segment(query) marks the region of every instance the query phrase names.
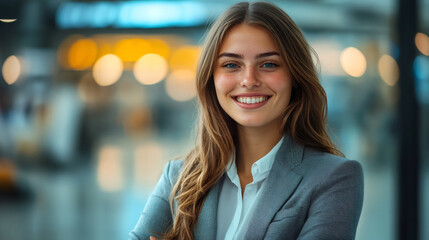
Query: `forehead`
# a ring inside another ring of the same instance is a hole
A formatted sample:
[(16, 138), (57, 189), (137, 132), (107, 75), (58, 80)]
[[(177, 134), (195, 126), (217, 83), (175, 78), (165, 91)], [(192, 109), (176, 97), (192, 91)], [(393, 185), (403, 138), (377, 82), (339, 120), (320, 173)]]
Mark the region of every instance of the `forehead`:
[(259, 53), (264, 52), (274, 51), (278, 52), (278, 49), (273, 38), (269, 32), (265, 28), (258, 26), (241, 23), (231, 28), (226, 34), (221, 42), (220, 49), (219, 53), (227, 52), (231, 52), (243, 54)]

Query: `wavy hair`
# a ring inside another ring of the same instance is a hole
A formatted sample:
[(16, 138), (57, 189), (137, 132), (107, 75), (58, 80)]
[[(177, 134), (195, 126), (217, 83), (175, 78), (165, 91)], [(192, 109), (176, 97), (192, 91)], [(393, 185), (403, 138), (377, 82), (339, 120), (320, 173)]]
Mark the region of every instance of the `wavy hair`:
[(198, 133), (195, 146), (185, 158), (182, 170), (172, 190), (170, 203), (174, 220), (172, 227), (164, 236), (165, 239), (194, 239), (193, 230), (196, 224), (205, 199), (209, 191), (219, 180), (223, 174), (235, 147), (236, 137), (236, 124), (222, 109), (217, 99), (214, 85), (213, 72), (222, 40), (231, 28), (242, 23), (262, 27), (271, 34), (279, 50), (280, 54), (290, 71), (293, 83), (292, 95), (289, 104), (285, 109), (283, 124), (283, 131), (288, 132), (295, 141), (303, 145), (315, 148), (321, 151), (343, 156), (330, 139), (325, 128), (327, 111), (327, 102), (326, 95), (319, 81), (315, 65), (311, 56), (312, 49), (308, 44), (299, 28), (285, 12), (273, 4), (262, 2), (242, 2), (234, 5), (224, 12), (211, 27), (206, 36), (197, 67), (196, 83), (199, 106), (199, 116)]

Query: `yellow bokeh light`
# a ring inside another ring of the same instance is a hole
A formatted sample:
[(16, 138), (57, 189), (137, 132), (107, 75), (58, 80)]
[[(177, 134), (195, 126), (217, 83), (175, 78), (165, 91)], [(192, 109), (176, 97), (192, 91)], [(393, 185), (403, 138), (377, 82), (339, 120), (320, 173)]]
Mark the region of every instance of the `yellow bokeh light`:
[(185, 46), (180, 48), (173, 52), (169, 62), (170, 62), (170, 67), (172, 71), (180, 70), (181, 69), (185, 69), (193, 71), (197, 70), (196, 69), (198, 59), (201, 52), (201, 48), (200, 47), (192, 46)]
[(10, 55), (5, 61), (2, 67), (2, 75), (6, 83), (10, 85), (16, 82), (19, 77), (21, 73), (21, 64), (19, 60), (15, 55)]
[(123, 160), (121, 152), (119, 148), (111, 146), (106, 146), (101, 148), (98, 155), (97, 178), (99, 185), (102, 190), (111, 192), (114, 191), (118, 191), (122, 189), (124, 184), (124, 179), (122, 166), (123, 164)]
[(171, 51), (169, 46), (164, 40), (158, 39), (149, 39), (147, 40), (150, 44), (150, 47), (151, 53), (155, 53), (159, 55), (160, 55), (166, 59), (168, 59), (170, 55), (170, 51)]
[(353, 47), (348, 47), (342, 51), (340, 58), (340, 62), (343, 69), (347, 74), (353, 77), (360, 77), (364, 74), (366, 70), (367, 64), (365, 57), (361, 51)]
[(69, 54), (71, 46), (80, 39), (83, 38), (82, 36), (77, 34), (73, 34), (64, 39), (59, 46), (57, 52), (58, 62), (61, 67), (65, 69), (69, 69), (71, 68), (69, 65)]
[(79, 39), (70, 47), (68, 57), (68, 62), (70, 67), (75, 70), (84, 70), (90, 68), (96, 59), (97, 55), (97, 46), (95, 42), (91, 39)]
[(155, 84), (159, 82), (167, 76), (168, 70), (168, 64), (166, 60), (161, 56), (157, 54), (147, 54), (143, 56), (135, 63), (133, 71), (134, 75), (139, 82), (145, 85), (150, 85)]
[(121, 59), (117, 56), (113, 54), (107, 54), (99, 59), (94, 65), (93, 70), (93, 75), (95, 82), (101, 86), (108, 86), (113, 84), (118, 81), (121, 76), (123, 72), (123, 65)]
[(173, 100), (180, 101), (187, 101), (191, 99), (196, 96), (195, 71), (187, 70), (176, 70), (170, 74), (166, 80), (166, 89), (167, 93)]
[(150, 47), (150, 43), (148, 41), (141, 39), (136, 38), (132, 39), (123, 39), (118, 41), (115, 46), (115, 51), (113, 52), (125, 62), (132, 62), (136, 61), (142, 56), (150, 52), (151, 51)]
[(415, 42), (416, 46), (421, 53), (427, 56), (429, 56), (429, 37), (425, 34), (420, 32), (416, 34), (415, 38)]
[(136, 183), (141, 186), (155, 185), (159, 176), (162, 171), (162, 167), (164, 163), (163, 158), (163, 150), (160, 144), (156, 142), (149, 142), (138, 146), (135, 150), (135, 170), (134, 174)]
[(378, 67), (379, 73), (383, 81), (389, 86), (393, 86), (398, 82), (399, 76), (399, 68), (397, 63), (394, 58), (388, 55), (384, 55), (379, 59), (378, 63)]

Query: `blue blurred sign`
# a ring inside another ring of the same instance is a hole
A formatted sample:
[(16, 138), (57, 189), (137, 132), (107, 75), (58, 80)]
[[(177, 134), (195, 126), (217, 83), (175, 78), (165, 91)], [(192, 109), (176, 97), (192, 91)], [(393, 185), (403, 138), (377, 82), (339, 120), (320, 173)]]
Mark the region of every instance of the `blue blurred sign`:
[(133, 1), (131, 2), (94, 2), (90, 3), (76, 2), (70, 2), (64, 3), (58, 8), (56, 16), (56, 22), (58, 27), (63, 29), (78, 28), (105, 28), (109, 27), (118, 28), (154, 28), (177, 27), (186, 27), (197, 26), (205, 24), (207, 17), (206, 9), (200, 2), (154, 2)]

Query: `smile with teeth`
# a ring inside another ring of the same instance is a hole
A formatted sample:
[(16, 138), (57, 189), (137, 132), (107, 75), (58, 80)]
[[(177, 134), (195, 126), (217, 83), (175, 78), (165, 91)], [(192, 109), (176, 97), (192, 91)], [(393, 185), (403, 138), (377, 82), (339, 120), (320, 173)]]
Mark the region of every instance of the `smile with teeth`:
[(259, 96), (257, 97), (237, 97), (236, 100), (241, 103), (250, 104), (254, 104), (263, 102), (269, 99), (268, 98), (267, 96)]

